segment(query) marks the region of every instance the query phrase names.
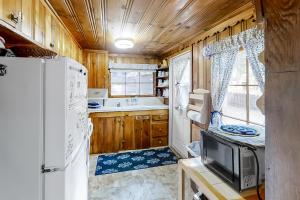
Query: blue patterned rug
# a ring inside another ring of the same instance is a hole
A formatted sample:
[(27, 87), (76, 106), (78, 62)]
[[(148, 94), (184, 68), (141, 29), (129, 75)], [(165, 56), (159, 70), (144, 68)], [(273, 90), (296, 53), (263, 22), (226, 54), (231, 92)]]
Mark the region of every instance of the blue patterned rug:
[(169, 147), (164, 148), (143, 150), (120, 153), (110, 154), (99, 155), (97, 162), (97, 165), (95, 175), (101, 175), (114, 173), (127, 171), (134, 170), (149, 168), (161, 166), (173, 164), (177, 163), (178, 159)]

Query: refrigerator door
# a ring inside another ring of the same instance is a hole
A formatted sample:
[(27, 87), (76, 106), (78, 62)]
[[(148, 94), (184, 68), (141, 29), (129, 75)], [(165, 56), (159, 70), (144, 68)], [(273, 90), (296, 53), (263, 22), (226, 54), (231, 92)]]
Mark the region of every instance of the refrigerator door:
[(87, 139), (82, 144), (78, 152), (73, 159), (65, 169), (61, 169), (60, 171), (51, 172), (49, 173), (45, 173), (45, 200), (87, 200), (88, 196), (88, 176), (86, 159), (86, 147)]
[(0, 200), (42, 200), (42, 188), (43, 182), (41, 170), (41, 166), (43, 162), (43, 85), (44, 63), (42, 59), (24, 58), (9, 58), (1, 57), (0, 60)]
[(65, 58), (46, 60), (45, 97), (45, 164), (46, 168), (64, 168), (73, 160), (75, 155), (77, 155), (81, 144), (87, 134), (88, 129), (87, 124), (87, 71), (82, 65), (71, 59)]

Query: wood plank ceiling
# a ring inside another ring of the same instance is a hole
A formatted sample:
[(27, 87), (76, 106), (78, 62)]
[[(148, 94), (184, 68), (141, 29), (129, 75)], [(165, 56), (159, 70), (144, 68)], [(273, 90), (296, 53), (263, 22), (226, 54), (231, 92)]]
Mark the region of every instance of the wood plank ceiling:
[[(154, 55), (159, 55), (165, 53), (200, 32), (208, 28), (213, 24), (222, 19), (227, 15), (252, 1), (253, 0), (47, 0), (52, 6), (65, 24), (74, 35), (74, 36), (83, 48), (108, 50), (113, 53), (128, 53)], [(124, 50), (117, 49), (114, 45), (114, 40), (121, 37), (124, 38), (132, 38), (135, 42), (135, 48)]]

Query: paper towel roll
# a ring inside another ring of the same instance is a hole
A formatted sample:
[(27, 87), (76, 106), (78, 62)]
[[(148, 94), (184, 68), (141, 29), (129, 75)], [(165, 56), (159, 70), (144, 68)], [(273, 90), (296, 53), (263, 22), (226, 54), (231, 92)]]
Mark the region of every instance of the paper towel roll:
[(202, 118), (203, 118), (201, 114), (201, 113), (191, 110), (189, 112), (188, 110), (187, 116), (188, 118), (194, 121), (205, 124), (207, 122), (204, 122)]

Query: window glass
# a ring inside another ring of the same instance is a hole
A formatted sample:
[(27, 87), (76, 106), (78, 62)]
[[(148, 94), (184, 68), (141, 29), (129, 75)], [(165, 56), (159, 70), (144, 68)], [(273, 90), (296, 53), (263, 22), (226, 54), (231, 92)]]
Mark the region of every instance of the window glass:
[(258, 83), (254, 75), (251, 67), (247, 61), (245, 50), (238, 52), (237, 58), (234, 65), (231, 79), (228, 87), (228, 91), (225, 97), (222, 109), (223, 115), (223, 119), (222, 119), (225, 124), (245, 124), (260, 125), (264, 126), (265, 122), (265, 116), (261, 112), (256, 105), (256, 102), (259, 97), (261, 97), (262, 93), (258, 85)]
[(253, 73), (251, 66), (249, 64), (249, 85), (258, 85), (258, 83)]
[(153, 83), (141, 83), (140, 86), (140, 93), (144, 95), (153, 95)]
[(139, 72), (126, 72), (126, 83), (139, 83)]
[(222, 118), (222, 122), (225, 124), (240, 125), (246, 125), (248, 124), (244, 121), (239, 120), (224, 116)]
[(141, 96), (145, 95), (150, 96), (154, 95), (153, 85), (154, 85), (153, 72), (151, 71), (125, 71), (127, 72), (122, 71), (118, 72), (119, 71), (114, 71), (110, 73), (111, 77), (111, 95), (114, 96)]
[(125, 93), (125, 84), (120, 84), (112, 83), (111, 86), (111, 95), (124, 95)]
[(125, 85), (125, 72), (111, 72), (111, 82), (114, 83), (124, 83)]
[(139, 83), (127, 83), (126, 86), (126, 95), (139, 95)]
[(223, 109), (222, 110), (224, 115), (231, 117), (236, 118), (243, 120), (247, 120), (247, 116), (246, 101), (247, 98), (246, 93), (246, 86), (229, 86), (228, 91), (225, 98), (223, 105)]
[(240, 51), (237, 56), (233, 69), (232, 76), (230, 81), (230, 85), (245, 85), (247, 80), (247, 74), (246, 69), (247, 71), (246, 62), (246, 56), (244, 51)]
[(153, 83), (153, 72), (140, 72), (140, 82), (143, 83)]
[(262, 93), (259, 87), (260, 86), (249, 86), (249, 121), (255, 123), (262, 125), (266, 124), (265, 123), (265, 118), (264, 116), (259, 109), (256, 104), (257, 100), (257, 99), (261, 97)]

